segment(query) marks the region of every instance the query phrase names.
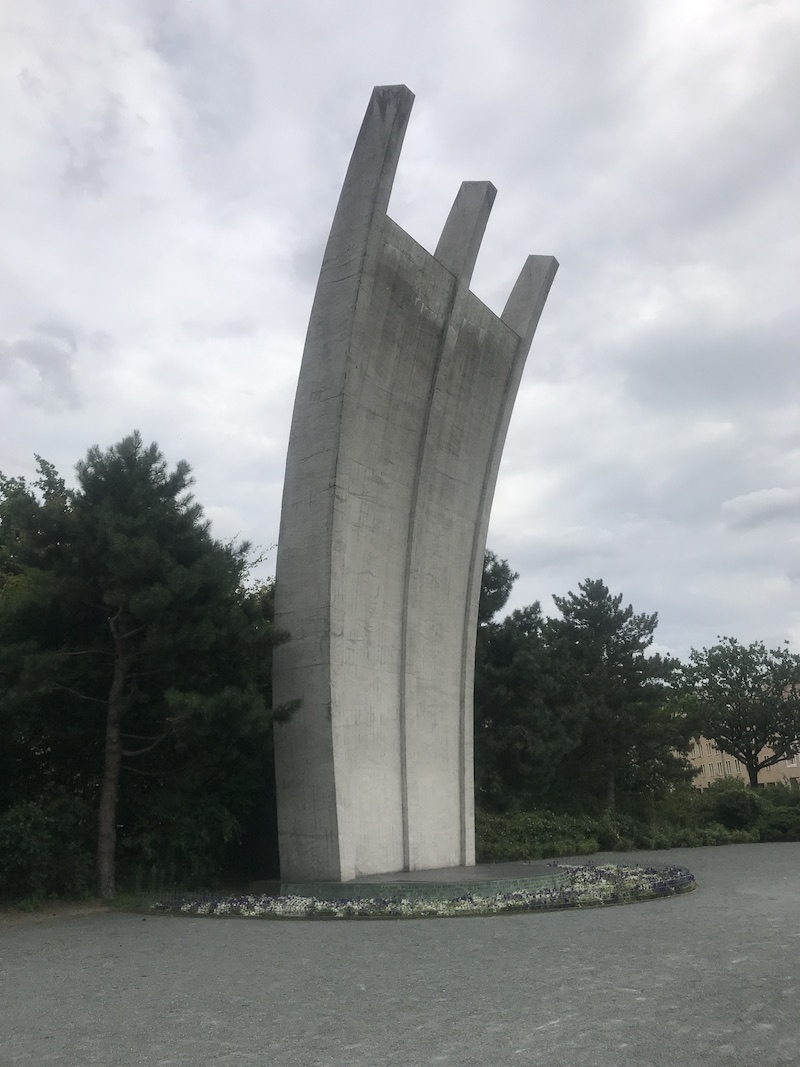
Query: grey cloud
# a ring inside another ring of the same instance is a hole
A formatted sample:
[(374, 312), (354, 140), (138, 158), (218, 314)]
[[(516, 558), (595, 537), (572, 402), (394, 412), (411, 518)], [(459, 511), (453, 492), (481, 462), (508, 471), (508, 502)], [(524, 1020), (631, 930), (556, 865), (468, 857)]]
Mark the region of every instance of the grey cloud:
[(566, 569), (580, 572), (584, 570), (603, 571), (607, 570), (620, 551), (619, 537), (609, 529), (598, 526), (571, 526), (554, 532), (528, 537), (515, 553), (515, 559), (510, 561), (517, 568), (532, 564), (539, 570), (556, 568), (562, 571)]
[(738, 232), (748, 223), (748, 211), (759, 211), (766, 197), (779, 195), (787, 183), (793, 183), (800, 152), (795, 133), (797, 118), (796, 109), (785, 105), (800, 96), (800, 76), (794, 56), (783, 56), (783, 68), (777, 55), (769, 73), (750, 86), (750, 95), (733, 107), (727, 96), (729, 88), (720, 92), (713, 75), (694, 70), (692, 81), (676, 84), (687, 104), (695, 93), (700, 119), (694, 127), (690, 122), (685, 136), (666, 141), (652, 157), (645, 155), (633, 160), (641, 199), (646, 200), (652, 224), (667, 227), (671, 241), (681, 234), (694, 247), (698, 237), (735, 219)]
[(44, 82), (29, 69), (26, 67), (20, 70), (17, 80), (24, 93), (36, 101), (41, 98), (44, 92)]
[[(616, 527), (622, 515), (671, 516), (677, 521), (694, 520), (714, 521), (723, 500), (736, 494), (749, 475), (746, 435), (735, 428), (716, 437), (699, 435), (689, 419), (674, 422), (660, 418), (655, 431), (647, 426), (649, 412), (632, 402), (612, 412), (600, 410), (596, 416), (582, 409), (577, 420), (566, 406), (569, 394), (565, 395), (561, 412), (553, 415), (545, 425), (533, 417), (524, 431), (520, 432), (523, 409), (517, 414), (510, 458), (504, 462), (503, 475), (514, 477), (523, 493), (525, 489), (525, 472), (530, 470), (533, 486), (540, 471), (549, 476), (548, 509), (567, 504), (573, 513), (593, 516), (593, 521)], [(597, 381), (598, 395), (604, 383)]]
[(316, 233), (296, 248), (288, 263), (294, 279), (309, 292), (314, 292), (320, 271), (327, 233), (321, 226)]
[(121, 140), (123, 125), (123, 102), (116, 93), (106, 93), (90, 120), (80, 133), (62, 140), (67, 159), (62, 175), (62, 181), (65, 192), (101, 195), (107, 190), (106, 171), (110, 157)]
[[(476, 126), (480, 131), (480, 147), (488, 146), (493, 157), (508, 152), (510, 131), (514, 131), (513, 150), (527, 161), (526, 170), (533, 175), (539, 167), (529, 165), (534, 159), (550, 173), (568, 160), (572, 165), (581, 154), (585, 164), (587, 151), (603, 153), (609, 144), (609, 132), (620, 128), (622, 115), (631, 106), (630, 69), (645, 22), (642, 6), (625, 0), (613, 7), (573, 3), (524, 3), (505, 16), (509, 33), (496, 60), (495, 76), (488, 87), (484, 80), (460, 85), (460, 108), (451, 114), (438, 110), (447, 120), (440, 131), (446, 156), (476, 141)], [(490, 32), (485, 38), (486, 62), (491, 63), (496, 40)], [(515, 119), (524, 113), (525, 125), (521, 130)], [(588, 81), (596, 90), (588, 95), (584, 89)], [(458, 65), (457, 50), (451, 58)]]
[(262, 325), (253, 319), (237, 318), (219, 321), (190, 320), (184, 321), (181, 325), (186, 332), (187, 337), (205, 340), (232, 339), (233, 340), (250, 337), (258, 333)]
[(645, 404), (688, 411), (700, 410), (713, 412), (770, 407), (790, 396), (800, 396), (800, 364), (797, 359), (796, 326), (786, 319), (762, 327), (724, 326), (706, 322), (688, 322), (681, 327), (665, 327), (649, 336), (630, 341), (628, 349), (622, 356), (633, 395)]
[(193, 181), (198, 185), (215, 188), (218, 197), (226, 187), (231, 194), (247, 191), (249, 176), (236, 161), (236, 154), (254, 122), (259, 94), (253, 69), (246, 61), (242, 41), (236, 32), (240, 24), (216, 20), (212, 14), (194, 6), (183, 13), (180, 5), (159, 2), (152, 4), (151, 45), (170, 71), (175, 89), (185, 103), (182, 129)]
[(24, 400), (37, 406), (46, 407), (77, 407), (78, 395), (74, 371), (75, 339), (69, 335), (65, 337), (39, 337), (0, 342), (0, 376), (17, 389)]
[(78, 349), (78, 339), (74, 330), (69, 326), (54, 320), (43, 319), (36, 326), (37, 332), (51, 338), (63, 342), (72, 354), (76, 353)]
[(752, 529), (778, 522), (797, 522), (800, 518), (800, 489), (773, 488), (763, 489), (735, 497), (723, 503), (721, 509), (722, 518), (729, 529)]

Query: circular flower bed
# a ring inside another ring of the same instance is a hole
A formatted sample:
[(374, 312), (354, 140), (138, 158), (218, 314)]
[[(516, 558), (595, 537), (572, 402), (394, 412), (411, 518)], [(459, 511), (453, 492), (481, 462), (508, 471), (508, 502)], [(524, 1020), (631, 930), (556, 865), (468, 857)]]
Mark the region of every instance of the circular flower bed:
[(481, 915), (601, 906), (653, 899), (690, 891), (696, 887), (695, 877), (685, 868), (606, 865), (554, 865), (566, 875), (561, 884), (482, 895), (476, 885), (476, 892), (445, 900), (371, 898), (327, 900), (304, 896), (242, 896), (214, 899), (184, 898), (160, 901), (150, 906), (155, 912), (200, 916), (234, 916), (248, 918), (421, 918)]

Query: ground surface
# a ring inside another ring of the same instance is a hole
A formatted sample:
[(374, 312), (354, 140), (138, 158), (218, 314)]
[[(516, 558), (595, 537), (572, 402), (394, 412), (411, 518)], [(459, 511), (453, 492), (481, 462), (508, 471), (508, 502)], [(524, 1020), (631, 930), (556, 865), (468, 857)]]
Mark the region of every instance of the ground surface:
[(701, 887), (689, 895), (630, 906), (485, 918), (372, 922), (322, 922), (165, 918), (107, 912), (17, 922), (0, 928), (0, 1066), (5, 1067), (206, 1067), (417, 1067), (439, 1064), (467, 1067), (541, 1064), (550, 1067), (675, 1067), (679, 1065), (761, 1067), (800, 1063), (800, 847), (799, 843), (599, 855), (598, 862), (679, 864), (693, 870)]

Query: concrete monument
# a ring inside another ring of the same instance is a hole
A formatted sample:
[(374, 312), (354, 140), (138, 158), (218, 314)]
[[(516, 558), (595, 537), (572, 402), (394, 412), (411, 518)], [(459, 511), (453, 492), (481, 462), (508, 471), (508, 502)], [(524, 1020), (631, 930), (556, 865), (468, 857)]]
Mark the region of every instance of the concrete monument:
[(367, 874), (474, 864), (473, 733), (472, 693), (477, 612), (487, 527), (501, 454), (524, 362), (558, 264), (551, 256), (529, 256), (499, 319), (469, 291), (470, 279), (496, 190), (487, 181), (463, 183), (432, 256), (385, 213), (414, 96), (404, 85), (374, 89), (347, 172), (321, 269), (302, 361), (288, 452), (277, 563), (276, 623), (292, 635), (274, 656), (274, 699), (279, 702), (300, 698), (302, 704), (289, 723), (276, 726), (276, 766), (281, 869), (283, 880), (347, 880)]

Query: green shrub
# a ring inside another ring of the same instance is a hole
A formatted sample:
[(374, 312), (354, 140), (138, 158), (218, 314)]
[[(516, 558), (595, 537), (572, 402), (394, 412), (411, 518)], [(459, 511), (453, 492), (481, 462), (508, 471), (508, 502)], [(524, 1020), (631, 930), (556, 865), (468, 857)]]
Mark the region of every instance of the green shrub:
[(160, 795), (149, 808), (144, 806), (132, 814), (132, 830), (125, 828), (119, 833), (117, 859), (117, 884), (138, 893), (153, 894), (181, 887), (210, 887), (220, 884), (226, 845), (238, 834), (237, 822), (222, 802), (211, 796), (201, 800), (193, 797), (191, 805), (178, 795)]
[(634, 848), (643, 847), (637, 844), (637, 840), (641, 839), (646, 824), (626, 814), (607, 812), (600, 817), (593, 820), (601, 851), (628, 851)]
[(730, 832), (730, 844), (756, 843), (760, 841), (759, 829), (755, 828), (750, 830), (735, 830)]
[(706, 789), (703, 799), (705, 809), (712, 821), (720, 824), (729, 830), (745, 830), (753, 828), (758, 821), (761, 811), (759, 800), (755, 792), (738, 779), (724, 779)]
[(758, 797), (762, 807), (800, 808), (800, 786), (793, 784), (798, 780), (794, 779), (792, 784), (776, 783), (771, 783), (762, 790), (758, 790)]
[(634, 841), (635, 849), (657, 850), (675, 847), (674, 842), (676, 834), (679, 828), (667, 825), (656, 825), (648, 826), (642, 823), (638, 828)]
[(76, 798), (66, 796), (19, 803), (7, 809), (0, 817), (0, 896), (14, 900), (41, 898), (52, 895), (83, 896), (88, 892), (91, 882), (92, 865), (90, 832), (91, 814), (86, 806)]
[(705, 826), (679, 829), (673, 839), (673, 847), (693, 847), (716, 846), (737, 843), (757, 842), (759, 838), (757, 830), (739, 830), (731, 831), (721, 824), (716, 822), (712, 822)]
[(600, 851), (609, 851), (614, 850), (620, 847), (620, 836), (617, 828), (609, 817), (601, 821), (598, 827), (597, 834), (597, 839)]
[(477, 853), (478, 862), (490, 863), (585, 854), (595, 851), (620, 851), (683, 848), (790, 839), (786, 834), (794, 832), (794, 815), (800, 820), (800, 808), (778, 807), (768, 809), (777, 813), (775, 821), (766, 825), (759, 796), (739, 783), (705, 791), (693, 790), (659, 806), (651, 822), (622, 813), (578, 816), (545, 811), (513, 812), (493, 814), (478, 811), (476, 817)]
[(510, 862), (517, 860), (539, 859), (576, 854), (589, 854), (598, 850), (597, 820), (543, 811), (494, 814), (478, 811), (476, 817), (477, 860), (482, 863)]
[(666, 849), (674, 847), (674, 831), (672, 827), (666, 827), (658, 826), (653, 828), (650, 847), (654, 849)]
[(777, 806), (763, 812), (758, 828), (760, 840), (765, 842), (786, 841), (800, 841), (800, 807)]
[(696, 825), (698, 816), (698, 805), (702, 798), (702, 792), (693, 786), (688, 785), (677, 787), (657, 800), (653, 816), (653, 822), (658, 825), (673, 827)]

